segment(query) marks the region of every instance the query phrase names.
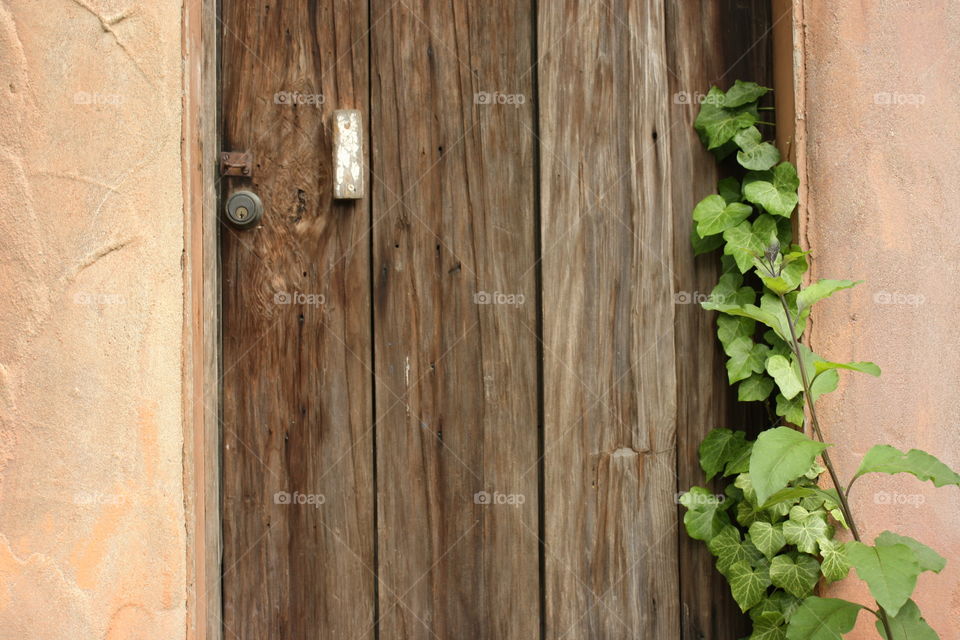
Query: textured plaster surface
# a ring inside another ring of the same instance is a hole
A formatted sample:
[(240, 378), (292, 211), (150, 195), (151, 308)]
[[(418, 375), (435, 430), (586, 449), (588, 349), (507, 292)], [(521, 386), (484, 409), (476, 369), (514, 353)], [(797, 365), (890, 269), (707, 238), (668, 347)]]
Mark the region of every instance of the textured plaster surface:
[[(805, 238), (814, 250), (813, 276), (861, 279), (867, 281), (851, 292), (822, 303), (814, 316), (812, 338), (816, 350), (832, 360), (875, 360), (885, 371), (880, 379), (854, 374), (844, 376), (839, 391), (822, 399), (821, 420), (834, 443), (843, 478), (850, 478), (860, 457), (873, 443), (884, 442), (903, 448), (920, 448), (934, 453), (954, 468), (960, 468), (960, 270), (960, 137), (960, 5), (954, 0), (916, 0), (845, 2), (805, 0), (805, 61), (809, 207)], [(941, 575), (925, 573), (918, 582), (916, 601), (941, 638), (960, 638), (960, 491), (955, 487), (937, 489), (906, 476), (875, 475), (862, 478), (853, 489), (853, 508), (869, 541), (885, 529), (897, 531), (936, 547), (949, 561)], [(878, 638), (870, 616), (862, 614), (857, 638)], [(868, 601), (866, 592), (841, 586), (828, 593)]]
[(0, 0), (0, 335), (0, 639), (181, 639), (185, 628), (185, 551), (182, 440), (183, 212), (180, 155), (181, 80), (181, 1), (175, 0)]

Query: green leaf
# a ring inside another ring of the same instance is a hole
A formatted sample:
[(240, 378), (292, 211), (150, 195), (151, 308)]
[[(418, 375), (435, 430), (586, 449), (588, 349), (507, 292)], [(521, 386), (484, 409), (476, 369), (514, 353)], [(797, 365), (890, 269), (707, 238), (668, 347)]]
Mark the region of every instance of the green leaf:
[(691, 538), (704, 541), (709, 541), (716, 537), (724, 528), (730, 525), (729, 517), (724, 510), (729, 506), (706, 489), (701, 487), (693, 487), (680, 497), (680, 502), (687, 510), (684, 516), (684, 524), (688, 534)]
[(738, 100), (734, 100), (735, 107), (725, 107), (724, 103), (726, 98), (720, 89), (712, 86), (702, 104), (694, 125), (709, 150), (719, 149), (732, 140), (733, 136), (740, 130), (753, 125), (758, 119), (755, 104), (749, 103), (737, 104)]
[(876, 546), (888, 546), (896, 544), (903, 544), (911, 549), (916, 556), (921, 570), (939, 573), (946, 565), (947, 560), (934, 550), (926, 545), (908, 536), (902, 536), (889, 531), (884, 531), (875, 540)]
[(752, 267), (756, 258), (763, 255), (767, 245), (754, 231), (753, 226), (749, 221), (744, 220), (736, 225), (725, 229), (723, 233), (723, 238), (725, 242), (724, 253), (733, 257), (740, 272), (745, 273)]
[(822, 540), (819, 542), (821, 557), (822, 555), (821, 571), (824, 576), (830, 583), (845, 578), (848, 574), (850, 569), (850, 565), (848, 560), (844, 543), (833, 540)]
[(808, 264), (805, 256), (801, 255), (783, 264), (778, 276), (774, 277), (769, 275), (766, 266), (758, 269), (758, 274), (765, 286), (776, 294), (781, 295), (789, 293), (793, 291), (799, 287), (808, 268)]
[(765, 509), (770, 509), (780, 504), (787, 503), (791, 506), (803, 498), (815, 495), (816, 489), (809, 487), (789, 487), (776, 492), (765, 501), (762, 506)]
[(753, 319), (722, 314), (717, 317), (717, 324), (718, 328), (717, 333), (719, 339), (724, 348), (725, 353), (729, 354), (729, 346), (735, 339), (743, 337), (750, 338), (755, 334), (756, 323)]
[(811, 596), (806, 598), (790, 619), (787, 634), (787, 640), (837, 640), (854, 628), (859, 612), (864, 607), (855, 603), (840, 599)]
[(735, 143), (740, 149), (737, 155), (737, 159), (740, 165), (749, 170), (768, 170), (780, 161), (780, 154), (776, 147), (768, 142), (762, 142), (762, 137), (760, 132), (754, 125), (738, 132), (733, 139)]
[[(893, 640), (939, 640), (939, 636), (927, 623), (922, 617), (919, 608), (913, 600), (908, 600), (896, 616), (888, 617), (893, 635)], [(882, 621), (877, 620), (876, 626), (883, 640), (892, 640), (887, 637)]]
[(794, 166), (788, 162), (782, 162), (771, 171), (752, 171), (747, 174), (743, 183), (743, 196), (750, 202), (758, 205), (771, 214), (789, 218), (798, 201), (797, 190), (799, 186), (799, 180)]
[(732, 177), (722, 178), (718, 183), (718, 193), (724, 199), (726, 203), (741, 202), (742, 200), (742, 195), (740, 181)]
[(701, 467), (707, 475), (708, 481), (725, 468), (728, 463), (740, 457), (744, 450), (751, 448), (743, 432), (723, 428), (719, 428), (711, 431), (699, 446), (699, 458)]
[(775, 623), (771, 620), (761, 620), (754, 623), (752, 633), (747, 640), (786, 640), (786, 627), (781, 623)]
[(706, 238), (701, 238), (694, 226), (691, 230), (690, 237), (691, 245), (694, 251), (694, 255), (697, 256), (713, 251), (723, 246), (724, 241), (721, 235), (713, 235)]
[(875, 445), (866, 454), (855, 476), (857, 478), (865, 474), (874, 472), (891, 474), (908, 473), (913, 475), (922, 481), (932, 481), (937, 488), (946, 485), (960, 485), (960, 476), (946, 465), (933, 456), (920, 450), (912, 449), (906, 453), (888, 445)]
[[(787, 542), (794, 545), (801, 551), (805, 553), (814, 554), (818, 552), (818, 543), (829, 539), (833, 532), (831, 527), (827, 523), (824, 515), (815, 513), (795, 518), (793, 509), (789, 518), (783, 525), (783, 532)], [(795, 508), (807, 512), (802, 507)]]
[(726, 573), (731, 589), (731, 593), (743, 612), (745, 612), (762, 600), (771, 582), (767, 571), (763, 569), (755, 569), (746, 562), (742, 561), (733, 564)]
[(738, 457), (727, 464), (723, 475), (726, 477), (728, 476), (747, 473), (749, 469), (749, 461), (753, 444), (752, 442), (748, 442), (748, 447), (742, 451)]
[(776, 399), (776, 414), (783, 417), (789, 422), (799, 426), (803, 424), (804, 420), (804, 406), (802, 396), (797, 396), (791, 400), (786, 399), (783, 395), (778, 393)]
[(784, 357), (779, 355), (775, 355), (766, 360), (766, 370), (775, 380), (783, 396), (788, 400), (793, 398), (803, 391), (803, 386), (796, 369), (792, 363)]
[(795, 597), (802, 598), (810, 594), (820, 576), (820, 566), (816, 559), (809, 555), (799, 554), (795, 560), (787, 555), (780, 555), (772, 559), (769, 571), (771, 581), (773, 585), (782, 588)]
[(760, 343), (755, 343), (751, 338), (741, 337), (732, 341), (727, 350), (729, 357), (726, 367), (728, 372), (728, 380), (730, 384), (748, 378), (754, 373), (759, 373), (763, 371), (764, 365), (769, 354), (769, 347)]
[(775, 385), (774, 381), (768, 376), (761, 374), (754, 374), (740, 383), (738, 387), (738, 400), (742, 402), (759, 401), (767, 400)]
[(832, 369), (844, 369), (867, 373), (878, 378), (881, 374), (880, 368), (875, 364), (871, 362), (863, 362), (841, 363), (831, 362), (821, 359), (817, 359), (814, 363), (817, 374)]
[(723, 274), (711, 292), (708, 300), (701, 303), (703, 309), (711, 310), (724, 305), (737, 305), (752, 304), (756, 298), (756, 292), (752, 287), (742, 286), (743, 276), (736, 272), (728, 272)]
[(786, 487), (788, 483), (805, 474), (817, 457), (828, 445), (810, 439), (803, 434), (788, 427), (778, 427), (761, 432), (753, 447), (750, 462), (750, 476), (757, 494), (758, 502), (763, 503), (776, 492)]
[[(775, 329), (785, 342), (790, 343), (791, 339), (790, 327), (787, 316), (782, 303), (779, 297), (772, 294), (763, 294), (760, 299), (760, 308), (773, 316), (777, 319), (778, 325)], [(799, 321), (795, 312), (795, 308), (791, 305), (790, 300), (792, 296), (787, 294), (787, 305), (790, 310), (791, 317), (794, 321), (798, 339), (802, 336), (803, 330), (803, 323)]]
[(726, 93), (722, 103), (724, 107), (730, 108), (739, 107), (746, 104), (754, 102), (771, 90), (753, 82), (744, 82), (739, 80), (735, 80), (734, 84)]
[(847, 554), (851, 565), (855, 568), (860, 579), (866, 582), (874, 598), (886, 611), (895, 616), (903, 605), (910, 597), (916, 585), (917, 576), (922, 572), (915, 553), (907, 545), (899, 544), (872, 547), (859, 542), (849, 542), (846, 546)]
[(699, 202), (693, 210), (693, 218), (697, 223), (696, 229), (699, 236), (704, 237), (721, 233), (745, 220), (754, 211), (749, 205), (738, 202), (727, 204), (721, 195), (712, 194), (708, 196)]
[(756, 548), (743, 542), (738, 529), (731, 525), (723, 528), (713, 539), (708, 542), (708, 548), (717, 559), (716, 566), (720, 572), (726, 575), (731, 566), (739, 562), (751, 563), (757, 558), (754, 556), (762, 556)]
[(839, 383), (839, 373), (835, 370), (828, 370), (816, 376), (811, 384), (811, 402), (815, 403), (822, 395), (835, 391)]
[(768, 559), (772, 559), (785, 545), (786, 541), (781, 525), (775, 525), (770, 523), (757, 521), (750, 525), (749, 530), (749, 534), (750, 540), (758, 550), (762, 552)]
[(832, 295), (838, 291), (851, 288), (863, 281), (839, 280), (822, 279), (817, 282), (803, 289), (799, 294), (797, 300), (797, 307), (802, 310), (811, 306), (815, 303)]

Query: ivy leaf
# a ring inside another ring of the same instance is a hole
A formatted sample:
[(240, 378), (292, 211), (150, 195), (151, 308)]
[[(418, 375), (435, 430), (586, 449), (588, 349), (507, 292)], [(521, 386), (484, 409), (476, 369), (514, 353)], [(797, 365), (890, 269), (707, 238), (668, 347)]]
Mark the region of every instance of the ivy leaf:
[(755, 343), (751, 338), (741, 337), (731, 341), (728, 350), (729, 359), (726, 365), (728, 373), (729, 384), (749, 378), (753, 373), (762, 373), (770, 348), (760, 343)]
[[(919, 608), (912, 599), (906, 602), (895, 617), (888, 617), (893, 635), (893, 640), (939, 640), (939, 636), (927, 623), (922, 617)], [(882, 621), (877, 620), (876, 626), (883, 640), (892, 640), (887, 637)]]
[(787, 634), (787, 640), (837, 640), (854, 628), (859, 612), (864, 607), (855, 603), (840, 599), (811, 596), (806, 598), (790, 619)]
[(776, 294), (781, 295), (789, 293), (793, 291), (799, 287), (808, 268), (808, 264), (805, 255), (800, 255), (787, 262), (785, 262), (778, 276), (774, 276), (766, 275), (767, 271), (766, 267), (762, 267), (758, 269), (758, 274), (765, 286)]
[(724, 510), (729, 506), (703, 487), (693, 487), (680, 497), (680, 502), (687, 510), (684, 516), (684, 524), (689, 536), (694, 539), (704, 541), (709, 541), (716, 537), (724, 528), (730, 526), (730, 521)]
[(720, 341), (724, 348), (725, 353), (728, 353), (727, 349), (729, 344), (738, 337), (752, 337), (755, 333), (756, 321), (749, 318), (733, 316), (722, 314), (717, 317), (717, 334)]
[(786, 541), (781, 525), (775, 525), (770, 523), (757, 521), (750, 525), (749, 530), (749, 534), (750, 540), (758, 550), (764, 554), (768, 559), (772, 559), (785, 545)]
[(876, 546), (888, 546), (896, 544), (903, 544), (911, 549), (915, 554), (922, 571), (931, 571), (938, 574), (946, 565), (946, 559), (941, 556), (933, 549), (911, 537), (898, 535), (889, 531), (884, 531), (875, 540)]
[(754, 125), (738, 132), (733, 138), (734, 142), (740, 149), (737, 155), (737, 159), (740, 165), (749, 170), (768, 170), (780, 161), (780, 154), (776, 147), (768, 142), (762, 142), (762, 136), (760, 132)]
[[(816, 489), (809, 487), (791, 487), (790, 486), (775, 493), (763, 503), (762, 508), (769, 509), (788, 502), (790, 506), (804, 498), (815, 495)], [(789, 512), (789, 508), (783, 511), (785, 513)]]
[(912, 449), (906, 453), (888, 445), (875, 445), (866, 454), (855, 476), (857, 478), (867, 473), (875, 472), (892, 474), (901, 473), (910, 473), (922, 481), (932, 481), (935, 486), (939, 487), (950, 484), (960, 486), (960, 476), (946, 465), (933, 456), (920, 450)]
[(740, 383), (738, 387), (738, 400), (742, 402), (759, 401), (767, 400), (775, 385), (774, 381), (768, 376), (761, 374), (754, 374)]
[(809, 555), (799, 554), (795, 560), (789, 556), (785, 555), (776, 556), (771, 562), (769, 572), (772, 585), (782, 588), (795, 597), (802, 598), (810, 594), (820, 576), (820, 566), (816, 559)]
[(759, 503), (763, 503), (776, 492), (786, 487), (789, 483), (807, 472), (817, 457), (828, 445), (810, 439), (803, 434), (788, 427), (778, 427), (761, 432), (753, 446), (750, 462), (750, 475)]
[(709, 150), (714, 150), (722, 147), (732, 140), (733, 136), (740, 130), (756, 123), (758, 119), (756, 105), (749, 102), (738, 104), (739, 100), (733, 100), (735, 106), (729, 107), (725, 105), (725, 95), (718, 87), (712, 87), (701, 105), (701, 109), (694, 123), (696, 129)]
[(721, 233), (745, 220), (754, 211), (749, 205), (738, 202), (728, 204), (720, 195), (712, 194), (700, 201), (693, 210), (693, 218), (697, 223), (696, 229), (699, 236), (704, 237)]
[(733, 564), (726, 573), (731, 589), (731, 593), (743, 612), (745, 612), (762, 600), (771, 581), (767, 571), (763, 569), (755, 569), (746, 562), (741, 561)]
[(863, 362), (841, 363), (832, 362), (820, 359), (817, 359), (814, 363), (815, 368), (817, 373), (833, 369), (843, 369), (856, 371), (868, 374), (878, 378), (881, 374), (881, 370), (877, 365), (871, 362)]
[[(794, 545), (802, 552), (812, 554), (817, 553), (819, 541), (828, 540), (832, 532), (823, 515), (815, 513), (802, 517), (794, 518), (794, 511), (791, 510), (790, 518), (783, 525), (783, 532), (787, 542)], [(800, 506), (799, 509), (805, 512)]]
[(799, 186), (799, 180), (794, 166), (788, 162), (782, 162), (771, 171), (751, 171), (747, 173), (743, 183), (743, 196), (750, 202), (758, 205), (771, 214), (789, 218), (798, 201), (797, 190)]
[(722, 178), (718, 183), (718, 193), (728, 204), (742, 201), (742, 195), (740, 181), (732, 177)]
[(762, 555), (753, 545), (742, 541), (739, 531), (736, 527), (730, 525), (723, 528), (713, 539), (708, 542), (708, 549), (717, 558), (716, 565), (717, 569), (726, 576), (734, 564), (741, 562), (751, 564)]
[(851, 288), (863, 281), (839, 280), (822, 279), (817, 282), (812, 284), (800, 291), (797, 300), (798, 309), (802, 310), (811, 306), (815, 303), (821, 300), (829, 297), (838, 291)]
[(707, 475), (708, 481), (725, 468), (728, 463), (738, 458), (744, 450), (750, 447), (743, 432), (723, 428), (719, 428), (711, 431), (699, 446), (699, 458), (701, 467)]
[(753, 266), (755, 259), (763, 254), (767, 246), (763, 240), (754, 232), (753, 225), (748, 221), (744, 220), (736, 225), (725, 229), (723, 233), (723, 238), (725, 242), (724, 253), (733, 257), (740, 272), (745, 273)]
[(697, 256), (713, 251), (721, 247), (724, 243), (722, 236), (718, 235), (709, 236), (705, 238), (701, 238), (697, 231), (695, 225), (691, 230), (690, 237), (691, 245), (694, 251), (694, 255)]
[(795, 368), (792, 363), (782, 356), (778, 355), (774, 355), (766, 361), (766, 370), (775, 380), (783, 396), (788, 400), (793, 398), (803, 390), (803, 386)]
[(748, 446), (740, 453), (738, 457), (728, 463), (724, 472), (724, 477), (740, 474), (746, 474), (749, 470), (749, 461), (753, 444), (752, 442), (748, 442)]
[(910, 597), (916, 585), (917, 576), (922, 572), (915, 553), (907, 545), (899, 544), (872, 547), (859, 542), (849, 542), (846, 546), (849, 561), (856, 570), (859, 577), (866, 582), (875, 600), (890, 614), (896, 616), (902, 606)]
[(840, 580), (844, 578), (848, 575), (850, 569), (850, 565), (848, 560), (844, 543), (833, 540), (821, 540), (819, 544), (822, 558), (821, 571), (827, 581), (832, 582)]
[(747, 640), (786, 640), (786, 627), (780, 622), (774, 622), (772, 618), (763, 618), (754, 621), (753, 626), (752, 633)]
[(839, 373), (834, 369), (826, 371), (816, 376), (811, 384), (811, 402), (814, 403), (824, 394), (832, 392), (838, 387), (839, 381)]
[(737, 107), (754, 102), (767, 93), (771, 89), (752, 82), (744, 82), (739, 80), (735, 80), (734, 84), (726, 93), (723, 100), (723, 106), (730, 108)]
[(786, 399), (783, 395), (778, 393), (776, 399), (776, 414), (783, 417), (789, 422), (799, 426), (803, 424), (805, 416), (802, 396), (797, 396), (791, 400)]
[(701, 303), (702, 309), (713, 310), (726, 305), (738, 305), (751, 304), (755, 301), (756, 293), (752, 287), (742, 286), (743, 278), (741, 274), (734, 272), (728, 272), (721, 276), (717, 284), (712, 290), (708, 300)]

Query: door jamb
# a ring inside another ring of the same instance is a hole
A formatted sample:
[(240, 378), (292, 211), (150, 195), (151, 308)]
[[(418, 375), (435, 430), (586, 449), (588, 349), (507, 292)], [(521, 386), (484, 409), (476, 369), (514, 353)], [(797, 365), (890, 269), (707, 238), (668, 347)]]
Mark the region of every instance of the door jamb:
[(184, 316), (183, 335), (184, 501), (186, 528), (186, 639), (191, 640), (222, 640), (222, 626), (220, 484), (220, 377), (218, 191), (219, 120), (218, 101), (219, 77), (218, 0), (184, 0), (182, 14), (183, 101), (181, 151), (184, 209)]

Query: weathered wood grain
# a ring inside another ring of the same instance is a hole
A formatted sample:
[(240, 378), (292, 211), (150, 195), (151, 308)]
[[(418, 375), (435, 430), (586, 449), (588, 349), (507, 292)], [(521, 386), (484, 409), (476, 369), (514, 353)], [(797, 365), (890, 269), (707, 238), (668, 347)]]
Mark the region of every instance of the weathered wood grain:
[[(373, 245), (380, 599), (380, 637), (386, 640), (417, 638), (487, 638), (528, 640), (539, 635), (537, 464), (537, 407), (533, 78), (531, 2), (520, 0), (439, 3), (426, 0), (372, 1), (372, 116), (374, 241)], [(475, 493), (519, 496), (524, 504), (476, 504)]]
[[(249, 0), (224, 0), (222, 34), (223, 150), (252, 150), (255, 160), (253, 180), (232, 178), (224, 182), (224, 197), (237, 188), (251, 188), (262, 197), (266, 211), (259, 229), (239, 232), (222, 226), (223, 384), (223, 540), (224, 636), (230, 638), (373, 638), (375, 586), (369, 246), (367, 201), (333, 203), (331, 112), (337, 108), (356, 108), (368, 114), (368, 21), (366, 1), (283, 2), (266, 4)], [(278, 502), (277, 492), (324, 498), (323, 505)]]
[(671, 210), (669, 95), (663, 3), (652, 0), (617, 0), (592, 3), (567, 1), (539, 2), (541, 164), (545, 433), (546, 639), (667, 639), (679, 637), (675, 476), (676, 380), (673, 289), (673, 218)]
[[(726, 359), (716, 340), (714, 314), (705, 313), (696, 302), (698, 297), (709, 293), (721, 275), (717, 254), (695, 258), (689, 242), (693, 207), (701, 198), (715, 191), (719, 172), (715, 158), (705, 151), (692, 126), (699, 109), (697, 95), (705, 94), (713, 83), (726, 89), (736, 78), (770, 84), (768, 31), (770, 21), (768, 0), (697, 0), (666, 3), (668, 62), (670, 70), (671, 161), (674, 258), (673, 277), (678, 303), (675, 310), (675, 333), (677, 357), (677, 466), (678, 492), (705, 481), (698, 460), (698, 446), (708, 432), (715, 427), (756, 428), (762, 419), (757, 410), (736, 402), (736, 393), (728, 387), (724, 364)], [(678, 522), (682, 638), (686, 640), (733, 640), (749, 633), (749, 623), (732, 600), (726, 580), (715, 570), (713, 558), (703, 543), (690, 539)], [(712, 485), (720, 491), (719, 481)]]

